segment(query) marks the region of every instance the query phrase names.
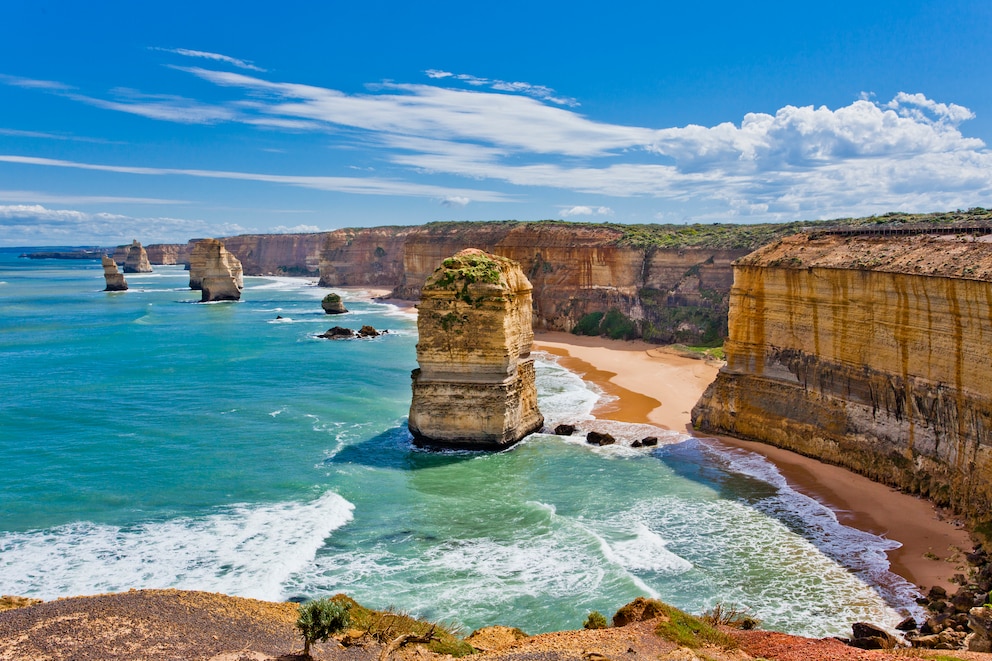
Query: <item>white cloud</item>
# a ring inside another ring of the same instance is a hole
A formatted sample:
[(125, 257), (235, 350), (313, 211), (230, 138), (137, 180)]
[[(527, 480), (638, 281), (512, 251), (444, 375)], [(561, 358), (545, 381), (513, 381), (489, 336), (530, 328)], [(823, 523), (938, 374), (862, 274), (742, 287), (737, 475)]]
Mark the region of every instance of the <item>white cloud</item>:
[(439, 203), (443, 206), (452, 207), (465, 207), (471, 202), (470, 198), (461, 196), (448, 196), (441, 199)]
[(590, 216), (594, 215), (611, 216), (615, 213), (611, 208), (602, 206), (597, 207), (583, 206), (579, 205), (566, 208), (562, 208), (559, 212), (563, 218), (574, 216)]
[(28, 89), (37, 89), (54, 92), (65, 91), (71, 90), (71, 87), (60, 82), (36, 79), (32, 79), (15, 76), (0, 74), (0, 82), (7, 85)]
[(299, 224), (291, 227), (280, 225), (266, 230), (267, 233), (275, 233), (279, 234), (294, 233), (314, 233), (324, 231), (316, 225)]
[(209, 223), (205, 221), (167, 217), (133, 217), (119, 214), (103, 213), (91, 213), (69, 209), (52, 209), (39, 204), (26, 205), (0, 205), (0, 245), (12, 246), (37, 245), (40, 237), (51, 246), (66, 243), (109, 246), (127, 243), (137, 236), (144, 243), (169, 242), (186, 242), (190, 236), (222, 236), (243, 233), (247, 230), (236, 223)]
[(154, 50), (176, 54), (188, 57), (200, 58), (227, 63), (239, 68), (260, 72), (265, 72), (266, 70), (255, 65), (249, 61), (243, 60), (225, 55), (210, 52), (193, 50), (180, 48), (175, 49), (157, 48), (153, 47), (149, 50)]

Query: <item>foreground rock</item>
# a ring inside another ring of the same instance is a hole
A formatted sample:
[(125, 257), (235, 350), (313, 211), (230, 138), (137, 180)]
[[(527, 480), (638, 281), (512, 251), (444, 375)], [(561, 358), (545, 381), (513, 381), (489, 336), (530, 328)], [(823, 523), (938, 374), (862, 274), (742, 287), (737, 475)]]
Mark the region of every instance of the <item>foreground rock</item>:
[(143, 246), (135, 239), (127, 249), (126, 257), (124, 263), (124, 273), (149, 273), (153, 271), (152, 267), (149, 261), (147, 253)]
[(418, 369), (413, 372), (413, 394), (408, 427), (419, 445), (492, 450), (503, 449), (543, 426), (543, 417), (538, 409), (534, 367), (531, 349), (533, 340), (531, 286), (516, 262), (469, 248), (444, 261), (423, 286), (418, 318), (419, 342), (417, 346)]
[(106, 286), (104, 291), (124, 291), (129, 288), (124, 275), (119, 272), (117, 264), (110, 256), (103, 255), (101, 259)]
[(240, 261), (232, 254), (226, 250), (223, 243), (216, 239), (202, 239), (195, 243), (190, 256), (190, 288), (202, 290), (201, 302), (239, 300), (243, 289), (243, 273)]
[(846, 230), (789, 237), (737, 261), (730, 310), (730, 338), (726, 344), (727, 363), (691, 413), (697, 429), (766, 442), (848, 468), (966, 513), (979, 526), (992, 520), (992, 392), (987, 385), (992, 368), (992, 243), (987, 235), (948, 234), (939, 226), (872, 234)]

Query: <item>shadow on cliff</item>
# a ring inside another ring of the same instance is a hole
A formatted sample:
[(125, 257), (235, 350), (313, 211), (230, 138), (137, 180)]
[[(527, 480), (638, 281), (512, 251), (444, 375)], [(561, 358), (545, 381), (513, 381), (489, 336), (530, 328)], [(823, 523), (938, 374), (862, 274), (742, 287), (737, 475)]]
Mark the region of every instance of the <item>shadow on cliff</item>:
[(445, 466), (470, 460), (486, 454), (482, 452), (456, 451), (434, 451), (418, 448), (412, 444), (412, 437), (404, 420), (401, 424), (385, 431), (363, 442), (347, 446), (331, 457), (324, 460), (324, 465), (349, 464), (380, 468), (387, 468), (413, 471)]
[(789, 530), (814, 546), (824, 555), (848, 570), (890, 605), (900, 609), (906, 607), (905, 594), (896, 585), (877, 584), (879, 543), (870, 540), (874, 535), (841, 524), (825, 505), (788, 487), (784, 478), (771, 463), (752, 453), (724, 453), (709, 447), (704, 439), (692, 437), (680, 443), (660, 447), (651, 453), (678, 476), (701, 484), (717, 492), (721, 498), (743, 504), (779, 522)]

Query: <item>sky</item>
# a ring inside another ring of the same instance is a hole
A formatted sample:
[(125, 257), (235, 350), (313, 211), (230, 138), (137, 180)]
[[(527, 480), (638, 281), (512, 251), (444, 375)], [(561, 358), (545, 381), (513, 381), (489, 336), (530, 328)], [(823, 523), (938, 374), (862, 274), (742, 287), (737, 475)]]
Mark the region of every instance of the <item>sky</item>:
[(620, 223), (754, 223), (992, 207), (992, 4), (988, 0), (777, 2), (485, 2), (209, 2), (3, 0), (0, 11), (0, 245), (116, 245), (137, 239), (147, 244), (246, 233), (302, 232), (451, 220), (555, 219)]

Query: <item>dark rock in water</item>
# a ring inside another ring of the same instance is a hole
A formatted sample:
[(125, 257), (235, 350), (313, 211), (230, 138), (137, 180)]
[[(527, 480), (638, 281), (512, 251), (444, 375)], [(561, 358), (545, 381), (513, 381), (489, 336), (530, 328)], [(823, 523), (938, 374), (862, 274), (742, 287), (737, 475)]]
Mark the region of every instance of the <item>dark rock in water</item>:
[(632, 442), (631, 447), (634, 448), (639, 448), (643, 446), (643, 444), (641, 440), (636, 440)]
[(280, 315), (277, 315), (276, 319), (279, 320), (284, 318)]
[(336, 326), (327, 330), (325, 333), (318, 335), (318, 337), (329, 339), (340, 339), (351, 338), (356, 335), (352, 329)]
[(917, 629), (918, 625), (916, 621), (913, 617), (908, 617), (898, 624), (897, 624), (895, 628), (900, 631), (909, 631)]
[(607, 433), (601, 433), (593, 431), (589, 431), (586, 437), (587, 443), (600, 446), (615, 444), (616, 440), (613, 436)]
[(851, 646), (863, 649), (893, 649), (897, 642), (894, 636), (877, 626), (869, 623), (860, 622), (852, 624), (853, 636), (849, 643)]
[(564, 436), (571, 436), (575, 432), (576, 428), (574, 425), (568, 424), (560, 424), (555, 427), (554, 432), (555, 435)]
[(322, 299), (321, 306), (326, 314), (340, 314), (348, 312), (343, 303), (339, 294), (333, 293), (329, 293)]
[(369, 325), (363, 325), (358, 332), (358, 336), (363, 338), (368, 337), (377, 337), (382, 334), (373, 327)]
[(658, 445), (658, 438), (653, 436), (648, 436), (640, 440), (641, 444), (645, 447), (652, 447)]

